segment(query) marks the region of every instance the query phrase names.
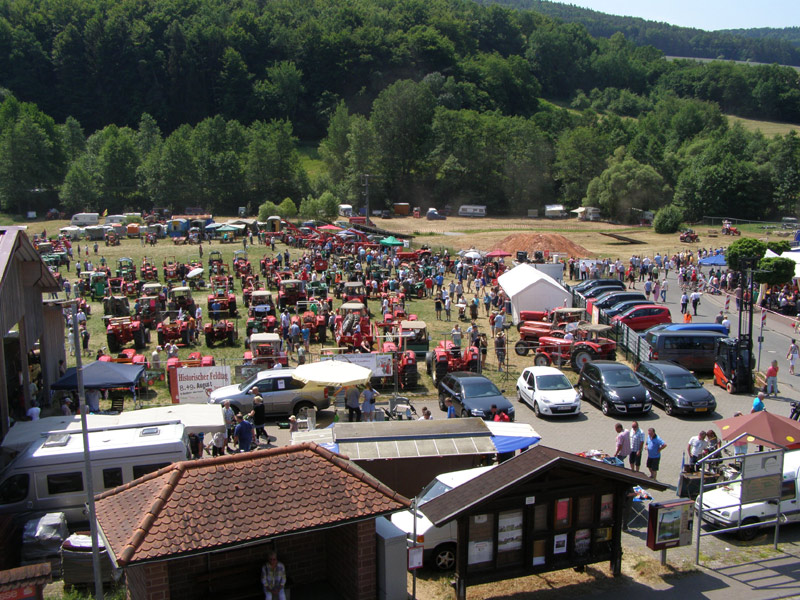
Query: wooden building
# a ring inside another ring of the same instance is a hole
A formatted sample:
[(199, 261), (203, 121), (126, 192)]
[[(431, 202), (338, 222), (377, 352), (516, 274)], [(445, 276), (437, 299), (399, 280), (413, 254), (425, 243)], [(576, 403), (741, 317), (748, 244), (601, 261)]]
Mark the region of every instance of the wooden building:
[(64, 345), (64, 322), (61, 304), (55, 303), (45, 305), (42, 294), (60, 291), (60, 286), (29, 239), (24, 227), (0, 227), (0, 330), (3, 334), (3, 342), (0, 346), (0, 381), (5, 382), (0, 387), (0, 434), (4, 435), (8, 428), (9, 416), (30, 406), (31, 400), (29, 386), (30, 382), (28, 354), (39, 344), (43, 386), (45, 395), (49, 395), (49, 387), (58, 377), (58, 361), (65, 358)]

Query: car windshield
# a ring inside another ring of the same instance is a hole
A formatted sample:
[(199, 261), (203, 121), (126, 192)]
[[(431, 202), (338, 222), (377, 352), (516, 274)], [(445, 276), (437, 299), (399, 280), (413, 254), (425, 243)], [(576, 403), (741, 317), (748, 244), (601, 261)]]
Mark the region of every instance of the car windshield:
[(667, 376), (666, 380), (668, 389), (693, 389), (701, 387), (700, 382), (695, 377), (695, 376), (689, 373), (681, 374)]
[(420, 505), (424, 504), (452, 489), (451, 487), (443, 483), (437, 479), (435, 479), (427, 485), (421, 492), (418, 503)]
[(501, 395), (499, 390), (491, 381), (477, 378), (470, 378), (472, 379), (464, 380), (462, 383), (466, 397), (471, 398), (476, 398), (496, 396)]
[(245, 391), (255, 383), (258, 378), (258, 373), (256, 373), (238, 386), (240, 391)]
[(550, 375), (542, 375), (536, 377), (536, 385), (537, 389), (546, 391), (553, 390), (560, 390), (573, 389), (568, 379), (562, 374), (552, 374)]
[(633, 372), (627, 369), (616, 369), (602, 373), (602, 377), (605, 384), (612, 387), (621, 388), (635, 387), (641, 385)]

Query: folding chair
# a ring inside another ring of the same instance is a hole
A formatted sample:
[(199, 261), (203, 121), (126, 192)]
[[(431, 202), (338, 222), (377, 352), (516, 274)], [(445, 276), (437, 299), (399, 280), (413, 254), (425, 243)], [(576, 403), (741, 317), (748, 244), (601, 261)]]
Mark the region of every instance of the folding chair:
[(646, 523), (648, 520), (649, 503), (654, 499), (639, 486), (635, 486), (633, 490), (636, 494), (632, 502), (632, 517), (627, 524), (628, 527), (632, 527), (634, 522), (640, 517), (644, 518)]

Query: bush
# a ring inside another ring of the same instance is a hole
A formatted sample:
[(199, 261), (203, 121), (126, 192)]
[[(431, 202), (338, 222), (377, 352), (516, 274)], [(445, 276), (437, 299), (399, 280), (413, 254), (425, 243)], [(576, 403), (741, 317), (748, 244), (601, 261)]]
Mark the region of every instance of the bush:
[(754, 279), (759, 283), (765, 283), (769, 285), (781, 285), (792, 282), (795, 272), (795, 262), (789, 258), (772, 257), (770, 258), (762, 258), (758, 263), (757, 270), (754, 274)]
[(683, 211), (675, 205), (669, 205), (663, 207), (656, 212), (653, 223), (655, 232), (661, 234), (677, 233), (683, 219)]
[(298, 212), (297, 206), (291, 199), (287, 197), (282, 202), (278, 207), (278, 213), (281, 217), (288, 218), (292, 218), (297, 216)]
[(737, 271), (741, 270), (741, 260), (745, 258), (755, 258), (757, 261), (764, 257), (767, 249), (767, 245), (759, 240), (752, 238), (740, 238), (732, 243), (726, 251), (726, 261), (730, 269)]
[(277, 216), (279, 211), (277, 206), (274, 202), (266, 201), (259, 206), (258, 215), (258, 220), (263, 222), (267, 220), (271, 216)]

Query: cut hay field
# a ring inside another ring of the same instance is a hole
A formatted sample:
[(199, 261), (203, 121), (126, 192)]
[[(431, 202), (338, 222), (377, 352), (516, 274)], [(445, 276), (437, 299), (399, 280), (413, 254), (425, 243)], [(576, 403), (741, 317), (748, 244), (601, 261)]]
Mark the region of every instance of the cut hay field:
[(759, 131), (766, 136), (771, 137), (778, 135), (785, 135), (792, 131), (800, 133), (800, 125), (785, 123), (767, 121), (763, 121), (747, 119), (731, 115), (726, 115), (730, 124), (739, 123), (748, 131)]

